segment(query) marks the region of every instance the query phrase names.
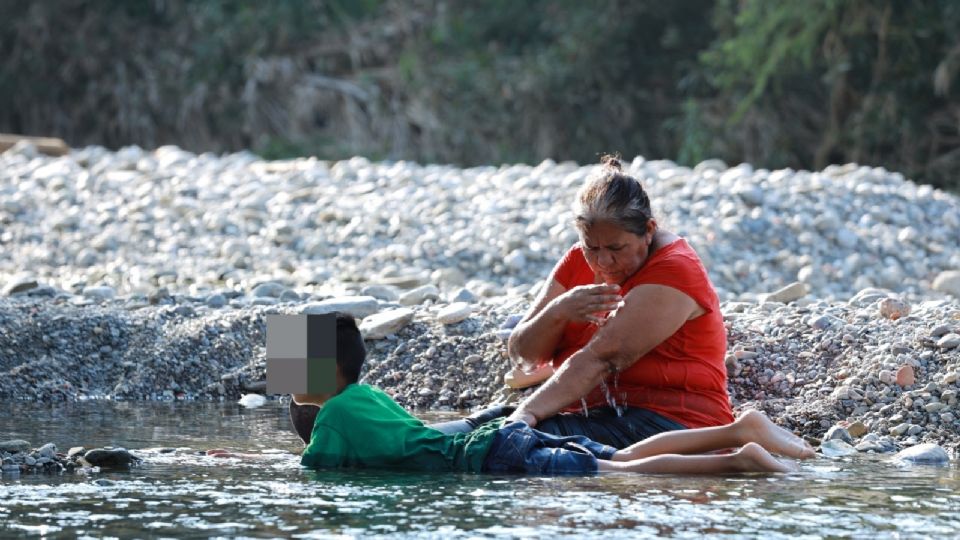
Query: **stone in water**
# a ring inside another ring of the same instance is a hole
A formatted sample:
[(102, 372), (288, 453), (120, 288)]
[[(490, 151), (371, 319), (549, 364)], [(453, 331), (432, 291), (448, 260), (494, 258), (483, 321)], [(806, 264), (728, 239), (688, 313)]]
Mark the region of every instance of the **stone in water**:
[(242, 396), (238, 403), (243, 406), (247, 408), (254, 408), (262, 406), (266, 404), (267, 400), (263, 395), (257, 394), (247, 394)]
[(947, 464), (949, 460), (949, 456), (943, 448), (936, 444), (932, 443), (923, 443), (903, 450), (896, 454), (895, 459), (905, 463), (942, 465)]

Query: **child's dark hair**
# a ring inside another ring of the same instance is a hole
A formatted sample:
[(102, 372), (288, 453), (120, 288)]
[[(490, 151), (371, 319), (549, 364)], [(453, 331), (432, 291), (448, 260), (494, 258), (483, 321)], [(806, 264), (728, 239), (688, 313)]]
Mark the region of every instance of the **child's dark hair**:
[(365, 358), (366, 350), (354, 317), (348, 314), (336, 312), (337, 331), (336, 336), (337, 353), (336, 362), (340, 372), (348, 384), (358, 382)]

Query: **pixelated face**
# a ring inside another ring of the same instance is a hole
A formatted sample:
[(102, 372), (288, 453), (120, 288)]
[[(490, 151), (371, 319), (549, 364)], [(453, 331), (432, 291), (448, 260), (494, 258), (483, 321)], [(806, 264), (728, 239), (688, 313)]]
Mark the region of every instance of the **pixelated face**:
[(598, 221), (580, 232), (580, 241), (586, 261), (599, 282), (610, 284), (621, 285), (641, 267), (647, 258), (655, 227), (653, 220), (649, 220), (646, 234), (637, 235), (608, 222)]

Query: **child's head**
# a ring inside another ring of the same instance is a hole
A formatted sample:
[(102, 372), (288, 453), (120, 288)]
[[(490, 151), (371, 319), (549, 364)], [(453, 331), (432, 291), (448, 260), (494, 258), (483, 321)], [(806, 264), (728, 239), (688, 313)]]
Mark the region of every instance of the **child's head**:
[(351, 315), (337, 312), (336, 317), (337, 328), (336, 341), (337, 353), (336, 360), (338, 379), (337, 392), (341, 391), (345, 386), (357, 382), (364, 363), (366, 351), (363, 341), (355, 320)]
[[(360, 373), (365, 359), (365, 348), (361, 335), (354, 319), (351, 315), (337, 312), (336, 317), (336, 344), (337, 348), (336, 365), (336, 375), (337, 381), (335, 395), (341, 392), (347, 385), (358, 382)], [(295, 430), (305, 444), (309, 443), (315, 419), (319, 410), (318, 405), (328, 399), (333, 395), (301, 395), (295, 394), (290, 405), (290, 417)]]

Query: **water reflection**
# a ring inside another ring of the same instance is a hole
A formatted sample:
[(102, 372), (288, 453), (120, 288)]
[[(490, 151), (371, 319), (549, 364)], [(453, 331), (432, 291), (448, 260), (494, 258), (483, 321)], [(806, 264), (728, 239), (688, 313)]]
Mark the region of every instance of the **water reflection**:
[[(24, 438), (36, 445), (51, 441), (61, 446), (123, 445), (148, 458), (141, 468), (92, 476), (27, 476), (0, 479), (0, 532), (35, 535), (54, 534), (105, 536), (248, 536), (255, 537), (341, 534), (371, 536), (509, 536), (608, 537), (615, 531), (650, 537), (718, 535), (781, 538), (836, 536), (953, 536), (960, 528), (960, 475), (955, 466), (899, 468), (879, 458), (818, 459), (810, 462), (797, 474), (684, 477), (619, 474), (578, 477), (535, 477), (371, 471), (315, 471), (299, 468), (296, 455), (302, 445), (288, 427), (284, 408), (277, 403), (249, 411), (232, 404), (175, 403), (157, 404), (88, 402), (53, 406), (14, 404), (6, 408), (16, 413), (0, 420), (2, 438)], [(197, 450), (223, 446), (246, 451), (273, 451), (281, 455), (271, 463), (235, 462), (198, 455)], [(433, 415), (430, 420), (441, 420), (451, 415)], [(172, 447), (178, 450), (162, 454), (163, 447)]]

